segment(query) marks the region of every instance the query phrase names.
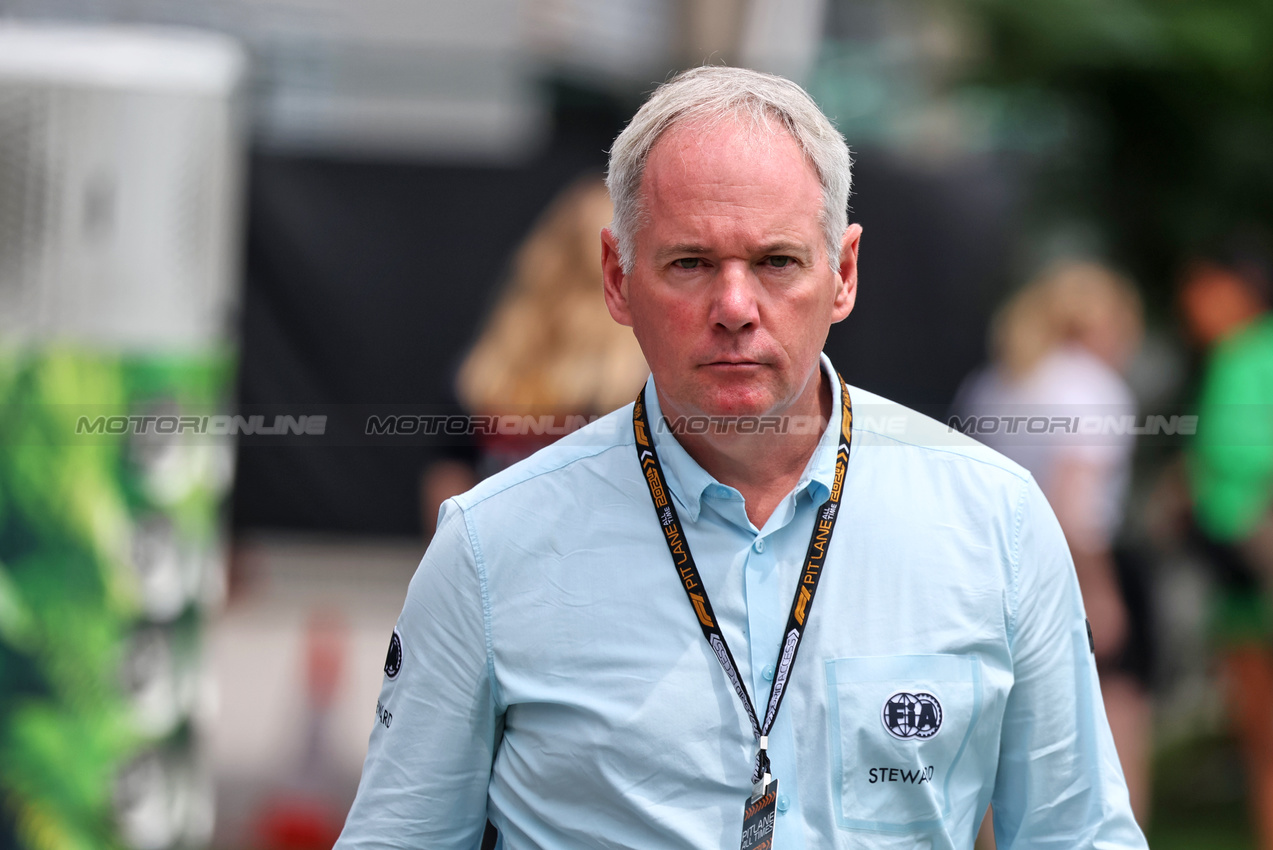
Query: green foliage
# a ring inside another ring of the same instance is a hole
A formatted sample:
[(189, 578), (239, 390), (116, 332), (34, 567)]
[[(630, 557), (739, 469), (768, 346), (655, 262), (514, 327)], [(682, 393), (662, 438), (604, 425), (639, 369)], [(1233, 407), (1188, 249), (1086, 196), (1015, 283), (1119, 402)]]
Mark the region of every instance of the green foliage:
[(1180, 263), (1201, 245), (1239, 227), (1273, 229), (1273, 4), (1254, 0), (960, 0), (979, 35), (982, 56), (965, 82), (1011, 103), (1044, 98), (1067, 116), (1069, 132), (1054, 148), (1039, 175), (1034, 209), (1038, 227), (1067, 218), (1085, 220), (1099, 227), (1116, 257), (1136, 272), (1146, 286), (1166, 297)]
[(122, 403), (117, 365), (63, 352), (40, 357), (8, 357), (0, 371), (0, 436), (7, 450), (0, 452), (0, 683), (0, 801), (12, 812), (20, 843), (39, 849), (111, 847), (109, 792), (120, 757), (136, 742), (127, 732), (125, 704), (114, 680), (120, 636), (135, 611), (124, 594), (112, 592), (122, 571), (117, 537), (126, 515), (111, 480), (118, 446), (73, 444), (75, 403), (88, 399)]
[[(8, 794), (30, 804), (59, 823), (62, 840), (74, 845), (98, 848), (113, 846), (110, 796), (115, 772), (122, 760), (136, 744), (122, 706), (65, 706), (49, 700), (34, 700), (10, 709), (0, 742), (0, 760), (6, 765), (5, 776)], [(22, 839), (38, 841), (41, 835), (33, 831)]]
[(1156, 850), (1256, 850), (1257, 844), (1249, 814), (1242, 759), (1234, 741), (1227, 735), (1205, 732), (1161, 746), (1154, 758), (1152, 819), (1147, 834), (1150, 846)]
[[(0, 543), (0, 815), (0, 831), (10, 824), (20, 845), (35, 850), (110, 850), (119, 846), (113, 796), (119, 770), (144, 746), (158, 744), (143, 739), (121, 682), (128, 639), (144, 614), (144, 597), (131, 548), (141, 518), (162, 515), (191, 546), (210, 545), (218, 530), (219, 494), (207, 469), (210, 446), (148, 443), (133, 436), (76, 434), (79, 418), (159, 412), (208, 413), (230, 381), (233, 361), (224, 356), (130, 358), (73, 349), (0, 354)], [(188, 607), (179, 622), (197, 624), (198, 616)]]

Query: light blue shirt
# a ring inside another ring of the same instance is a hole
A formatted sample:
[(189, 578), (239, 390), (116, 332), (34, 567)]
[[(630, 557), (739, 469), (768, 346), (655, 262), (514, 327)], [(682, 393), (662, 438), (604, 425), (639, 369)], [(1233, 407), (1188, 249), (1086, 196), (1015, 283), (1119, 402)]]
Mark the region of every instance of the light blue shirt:
[[(634, 449), (630, 404), (444, 504), (434, 540), (413, 579), (396, 629), (402, 660), (385, 678), (360, 787), (337, 848), (478, 848), (488, 816), (508, 850), (596, 848), (738, 848), (756, 744), (745, 713), (706, 641), (672, 564)], [(805, 636), (768, 746), (774, 774), (780, 782), (774, 846), (780, 850), (827, 848), (970, 848), (986, 806), (993, 802), (999, 849), (1143, 848), (1104, 713), (1076, 578), (1061, 529), (1030, 475), (1009, 460), (931, 420), (860, 389), (849, 389), (855, 415), (843, 503)], [(813, 524), (833, 480), (840, 419), (837, 387), (832, 419), (797, 485), (759, 530), (748, 520), (741, 493), (712, 479), (664, 428), (654, 427), (656, 447), (707, 591), (754, 701), (763, 707)], [(651, 423), (663, 422), (652, 381), (646, 393)]]

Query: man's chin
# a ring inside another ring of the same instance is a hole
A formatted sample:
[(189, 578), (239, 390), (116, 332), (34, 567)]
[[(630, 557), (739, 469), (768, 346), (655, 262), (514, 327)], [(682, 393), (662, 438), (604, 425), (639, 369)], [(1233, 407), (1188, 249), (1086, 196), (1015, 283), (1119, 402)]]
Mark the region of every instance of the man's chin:
[(715, 418), (756, 418), (775, 415), (779, 407), (775, 400), (773, 393), (765, 389), (747, 389), (729, 388), (706, 393), (701, 398), (700, 404), (696, 406), (703, 415)]

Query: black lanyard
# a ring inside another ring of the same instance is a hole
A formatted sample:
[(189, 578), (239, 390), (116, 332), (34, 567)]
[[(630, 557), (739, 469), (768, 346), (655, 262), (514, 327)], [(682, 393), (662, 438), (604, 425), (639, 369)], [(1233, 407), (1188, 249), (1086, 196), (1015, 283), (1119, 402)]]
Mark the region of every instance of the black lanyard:
[(818, 510), (800, 579), (784, 632), (784, 637), (763, 723), (759, 721), (748, 692), (714, 613), (665, 482), (665, 478), (652, 441), (643, 389), (634, 406), (633, 425), (637, 453), (667, 545), (705, 637), (746, 710), (754, 735), (761, 744), (752, 780), (761, 792), (768, 781), (767, 737), (775, 721), (797, 653), (820, 578), (840, 504), (851, 442), (852, 409), (848, 389), (838, 374), (841, 390), (842, 422), (834, 479), (829, 497)]

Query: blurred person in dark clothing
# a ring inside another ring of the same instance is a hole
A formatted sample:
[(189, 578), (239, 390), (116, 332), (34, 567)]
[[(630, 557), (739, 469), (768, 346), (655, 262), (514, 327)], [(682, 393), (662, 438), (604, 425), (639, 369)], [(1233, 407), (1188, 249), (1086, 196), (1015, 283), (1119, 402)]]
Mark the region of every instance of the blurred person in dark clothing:
[(1198, 430), (1187, 461), (1196, 530), (1220, 583), (1213, 620), (1230, 714), (1247, 768), (1252, 815), (1263, 850), (1273, 850), (1273, 631), (1273, 614), (1268, 593), (1273, 577), (1273, 351), (1273, 317), (1269, 313), (1270, 263), (1261, 245), (1230, 244), (1191, 263), (1184, 276), (1179, 295), (1185, 325), (1194, 342), (1208, 354), (1198, 408)]
[[(1099, 429), (1098, 425), (1136, 413), (1136, 401), (1122, 374), (1141, 342), (1143, 307), (1132, 282), (1095, 262), (1070, 262), (1053, 267), (1015, 294), (997, 313), (990, 336), (994, 363), (970, 377), (959, 393), (955, 408), (963, 416), (989, 414), (1005, 426), (976, 437), (1032, 471), (1059, 519), (1071, 551), (1092, 630), (1104, 703), (1137, 818), (1143, 825), (1148, 820), (1151, 711), (1149, 698), (1148, 607), (1134, 604), (1145, 578), (1114, 543), (1122, 524), (1135, 438), (1128, 430)], [(1084, 427), (1030, 433), (1021, 421), (1013, 428), (1013, 417), (1077, 418)]]

